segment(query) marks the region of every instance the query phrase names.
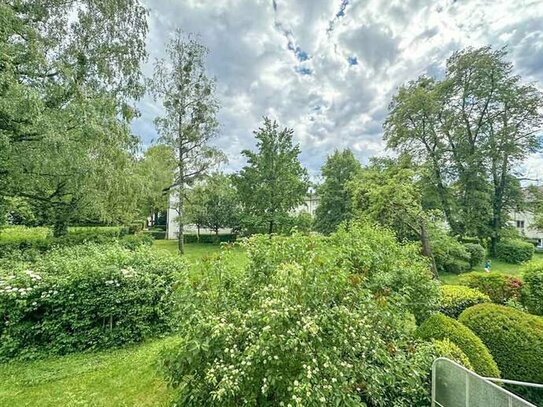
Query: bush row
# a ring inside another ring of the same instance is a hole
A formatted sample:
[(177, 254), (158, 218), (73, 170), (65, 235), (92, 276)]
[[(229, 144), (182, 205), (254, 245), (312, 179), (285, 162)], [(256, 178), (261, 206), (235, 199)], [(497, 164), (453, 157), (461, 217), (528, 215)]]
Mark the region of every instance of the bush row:
[(521, 240), (517, 239), (515, 240), (504, 240), (499, 242), (496, 246), (496, 257), (501, 260), (510, 263), (515, 264), (519, 264), (531, 260), (533, 256), (535, 250), (534, 245), (528, 242)]
[(459, 280), (459, 284), (464, 285), (477, 290), (489, 296), (491, 301), (500, 304), (504, 304), (511, 300), (519, 302), (521, 297), (523, 283), (522, 280), (516, 277), (498, 273), (473, 272), (460, 276)]
[(199, 236), (194, 234), (184, 234), (185, 243), (204, 243), (209, 244), (226, 243), (230, 243), (235, 242), (237, 238), (237, 234), (218, 234), (220, 235), (212, 234), (200, 234)]
[(178, 258), (163, 253), (157, 255), (145, 246), (133, 251), (114, 244), (102, 245), (91, 244), (53, 250), (32, 264), (22, 262), (10, 265), (10, 269), (0, 269), (0, 361), (16, 357), (28, 358), (43, 354), (63, 354), (76, 351), (105, 348), (136, 342), (169, 330), (172, 320), (174, 273), (184, 270), (184, 263)]

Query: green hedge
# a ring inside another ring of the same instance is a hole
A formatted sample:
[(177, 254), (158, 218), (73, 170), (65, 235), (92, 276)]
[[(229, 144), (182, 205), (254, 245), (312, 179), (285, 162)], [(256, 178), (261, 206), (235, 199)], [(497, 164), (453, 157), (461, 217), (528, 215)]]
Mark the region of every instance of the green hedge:
[(21, 262), (0, 270), (0, 361), (16, 357), (26, 358), (46, 354), (65, 354), (70, 352), (104, 348), (131, 343), (168, 331), (172, 323), (174, 302), (173, 289), (176, 280), (174, 274), (185, 269), (182, 259), (164, 253), (158, 254), (147, 248), (130, 251), (118, 245), (84, 245), (50, 251), (33, 264)]
[(185, 243), (204, 243), (209, 244), (226, 243), (230, 243), (235, 242), (237, 238), (237, 234), (218, 234), (220, 235), (212, 234), (201, 234), (198, 239), (198, 235), (192, 234), (184, 234)]
[(166, 239), (166, 231), (160, 230), (145, 230), (147, 231), (143, 231), (143, 234), (150, 236), (154, 239), (157, 240), (162, 240)]
[(473, 367), (469, 359), (463, 351), (454, 343), (448, 339), (441, 340), (432, 340), (435, 350), (436, 348), (437, 357), (445, 357), (451, 360), (453, 360), (459, 363), (468, 369), (473, 370)]
[(482, 376), (499, 377), (500, 372), (496, 363), (488, 350), (484, 344), (470, 329), (459, 322), (441, 313), (437, 313), (428, 318), (417, 330), (417, 335), (422, 339), (426, 340), (437, 339), (439, 340), (448, 339), (457, 345), (465, 354), (469, 359), (471, 364), (476, 372)]
[(471, 257), (469, 261), (471, 268), (473, 268), (479, 265), (483, 262), (485, 255), (485, 250), (483, 246), (477, 243), (463, 243), (464, 247)]
[(457, 318), (463, 310), (477, 304), (490, 302), (490, 298), (485, 294), (477, 290), (465, 286), (455, 285), (443, 285), (441, 288), (440, 312), (452, 318)]
[(540, 261), (533, 261), (524, 266), (522, 270), (523, 279), (524, 283), (522, 291), (522, 304), (527, 307), (528, 311), (534, 314), (543, 315), (543, 261), (539, 260)]
[(528, 242), (520, 240), (503, 240), (496, 245), (496, 257), (501, 260), (510, 263), (515, 264), (519, 264), (531, 260), (533, 256), (535, 250), (534, 245)]
[(465, 310), (460, 316), (460, 321), (474, 331), (486, 345), (495, 359), (501, 371), (504, 378), (514, 380), (543, 383), (543, 318), (526, 313), (509, 307), (493, 304), (480, 304)]
[(431, 237), (431, 243), (433, 255), (439, 272), (444, 272), (458, 274), (466, 272), (471, 269), (470, 260), (471, 262), (471, 256), (466, 247), (455, 238), (448, 235), (443, 232), (434, 231)]
[(490, 297), (491, 301), (500, 304), (506, 304), (509, 300), (520, 301), (523, 283), (519, 278), (503, 274), (492, 272), (488, 273), (484, 272), (475, 272), (460, 276), (459, 280), (459, 284), (476, 289)]

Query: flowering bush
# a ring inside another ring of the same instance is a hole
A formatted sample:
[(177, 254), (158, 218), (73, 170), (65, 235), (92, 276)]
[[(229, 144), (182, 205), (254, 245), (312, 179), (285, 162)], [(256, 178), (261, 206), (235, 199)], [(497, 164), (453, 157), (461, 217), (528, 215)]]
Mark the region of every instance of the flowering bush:
[[(177, 404), (185, 406), (237, 406), (241, 405), (306, 406), (390, 406), (410, 406), (428, 403), (430, 366), (434, 358), (444, 353), (454, 357), (450, 347), (414, 340), (415, 320), (410, 311), (430, 309), (437, 299), (437, 288), (432, 281), (426, 264), (411, 247), (399, 246), (390, 233), (369, 227), (355, 226), (348, 231), (344, 229), (329, 238), (296, 234), (291, 237), (253, 237), (246, 244), (250, 260), (247, 270), (237, 274), (228, 272), (227, 263), (220, 258), (181, 290), (181, 297), (194, 299), (182, 315), (184, 337), (176, 345), (164, 352), (163, 363), (167, 378), (179, 390)], [(426, 297), (416, 297), (410, 284), (427, 288)], [(405, 303), (415, 297), (420, 302), (411, 309)]]
[(498, 273), (472, 272), (461, 276), (459, 279), (459, 284), (475, 289), (476, 289), (490, 297), (491, 301), (500, 304), (504, 304), (511, 300), (520, 301), (523, 283), (520, 279), (516, 277)]
[(139, 341), (146, 337), (167, 331), (171, 325), (173, 298), (174, 273), (184, 269), (184, 264), (177, 259), (163, 254), (159, 256), (144, 247), (132, 252), (117, 245), (83, 245), (72, 248), (53, 250), (34, 263), (12, 263), (9, 269), (0, 269), (0, 359), (8, 359), (16, 356), (29, 357), (42, 353), (55, 353), (62, 354), (74, 351), (109, 347)]

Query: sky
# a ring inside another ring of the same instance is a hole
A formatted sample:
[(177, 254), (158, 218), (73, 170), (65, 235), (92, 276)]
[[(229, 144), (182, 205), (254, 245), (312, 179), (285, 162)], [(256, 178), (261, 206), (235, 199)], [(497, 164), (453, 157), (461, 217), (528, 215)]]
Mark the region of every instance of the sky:
[[(389, 154), (382, 139), (382, 127), (390, 101), (398, 86), (423, 74), (439, 77), (443, 74), (446, 60), (454, 51), (470, 46), (476, 47), (491, 45), (496, 48), (507, 46), (516, 72), (529, 82), (535, 81), (543, 90), (543, 0), (235, 0), (143, 0), (150, 12), (148, 41), (149, 61), (143, 69), (150, 76), (154, 59), (163, 56), (164, 46), (176, 28), (197, 34), (210, 51), (207, 61), (208, 72), (216, 81), (221, 110), (218, 115), (220, 130), (214, 144), (224, 150), (230, 160), (224, 170), (237, 171), (245, 164), (240, 150), (255, 148), (253, 131), (259, 127), (263, 116), (270, 116), (281, 124), (294, 129), (294, 137), (301, 149), (301, 162), (315, 179), (328, 155), (336, 149), (350, 148), (364, 164), (372, 156)], [(158, 138), (152, 120), (161, 113), (160, 106), (147, 97), (139, 103), (141, 115), (131, 126), (147, 146)], [(526, 175), (543, 179), (543, 154), (530, 156), (522, 168)]]

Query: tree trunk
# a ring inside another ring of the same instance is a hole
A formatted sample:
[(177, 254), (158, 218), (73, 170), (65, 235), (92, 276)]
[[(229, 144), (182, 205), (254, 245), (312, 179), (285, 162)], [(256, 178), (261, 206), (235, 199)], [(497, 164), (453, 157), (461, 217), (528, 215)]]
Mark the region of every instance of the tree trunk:
[(270, 239), (273, 232), (273, 228), (274, 224), (273, 218), (272, 220), (270, 220), (269, 224), (269, 228), (268, 233), (270, 237)]
[(200, 241), (200, 229), (201, 227), (198, 223), (197, 226), (197, 240), (199, 244)]
[(69, 217), (69, 209), (63, 205), (59, 205), (55, 207), (54, 217), (55, 216), (54, 220), (53, 229), (53, 237), (59, 237), (67, 235), (68, 231)]
[(423, 222), (420, 228), (420, 239), (422, 246), (422, 254), (430, 259), (430, 265), (433, 276), (437, 279), (439, 278), (435, 261), (431, 247), (426, 227)]

